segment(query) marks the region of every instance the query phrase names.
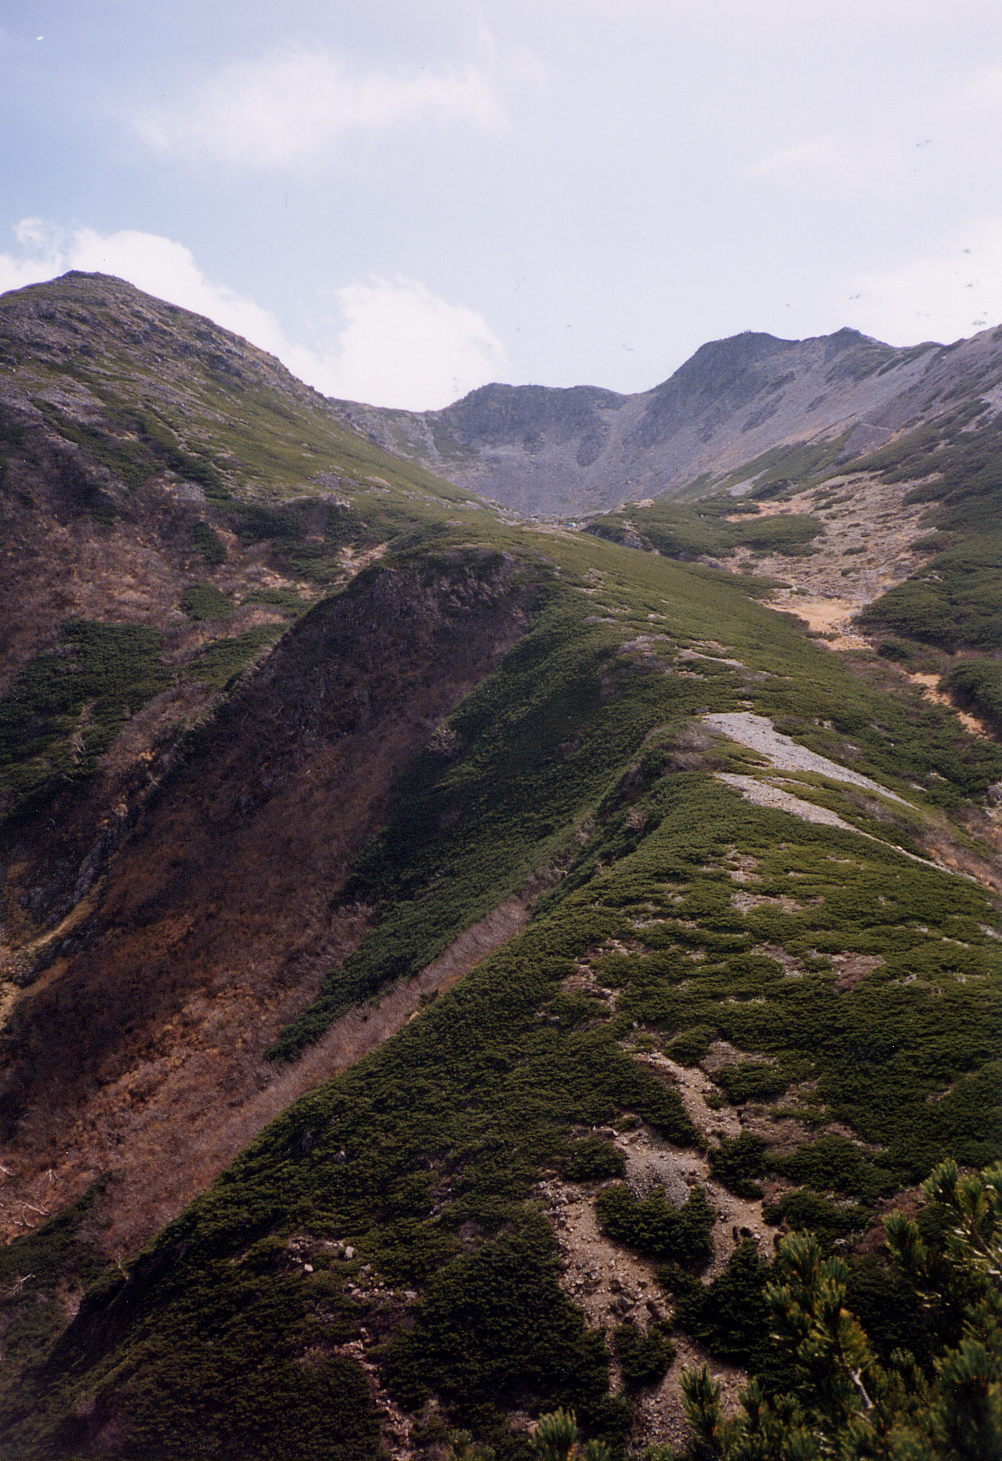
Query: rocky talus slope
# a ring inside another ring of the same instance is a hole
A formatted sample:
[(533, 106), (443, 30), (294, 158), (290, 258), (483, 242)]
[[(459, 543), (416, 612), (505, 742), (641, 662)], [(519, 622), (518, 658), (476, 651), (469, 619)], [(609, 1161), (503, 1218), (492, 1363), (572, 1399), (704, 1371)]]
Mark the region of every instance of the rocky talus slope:
[(413, 413), (335, 401), (340, 418), (381, 444), (521, 513), (576, 517), (649, 496), (699, 496), (724, 483), (737, 491), (764, 477), (789, 478), (852, 459), (886, 444), (904, 427), (949, 411), (959, 399), (998, 392), (1002, 376), (1002, 339), (996, 329), (946, 347), (931, 343), (898, 350), (845, 328), (832, 335), (792, 342), (752, 331), (705, 345), (666, 381), (646, 392), (626, 396), (588, 385), (565, 389), (488, 384), (440, 411)]

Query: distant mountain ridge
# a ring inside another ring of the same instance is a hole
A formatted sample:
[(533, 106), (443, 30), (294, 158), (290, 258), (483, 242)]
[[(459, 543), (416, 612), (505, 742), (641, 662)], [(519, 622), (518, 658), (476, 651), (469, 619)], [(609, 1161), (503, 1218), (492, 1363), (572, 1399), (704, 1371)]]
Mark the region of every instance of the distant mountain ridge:
[(669, 378), (649, 391), (626, 395), (591, 386), (559, 388), (489, 384), (440, 411), (410, 412), (341, 401), (332, 403), (344, 422), (386, 448), (409, 457), (465, 487), (525, 514), (580, 514), (647, 497), (690, 495), (693, 482), (717, 485), (743, 466), (777, 450), (811, 443), (830, 465), (882, 446), (899, 428), (946, 408), (958, 393), (984, 394), (1002, 380), (1002, 330), (994, 329), (945, 347), (933, 342), (897, 349), (847, 328), (833, 334), (794, 342), (751, 331), (704, 345)]

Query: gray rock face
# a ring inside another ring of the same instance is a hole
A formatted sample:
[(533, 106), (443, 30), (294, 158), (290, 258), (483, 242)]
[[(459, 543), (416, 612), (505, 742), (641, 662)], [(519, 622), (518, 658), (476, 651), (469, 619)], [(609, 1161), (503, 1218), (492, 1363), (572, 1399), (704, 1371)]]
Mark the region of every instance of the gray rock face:
[(391, 450), (413, 458), (463, 486), (526, 514), (574, 514), (603, 509), (644, 497), (686, 495), (697, 477), (721, 478), (773, 450), (797, 444), (829, 446), (846, 460), (881, 445), (903, 426), (940, 409), (947, 397), (986, 395), (1002, 381), (1002, 330), (993, 330), (946, 347), (933, 343), (895, 349), (847, 328), (830, 335), (792, 342), (752, 331), (702, 346), (671, 378), (647, 392), (627, 396), (594, 387), (483, 386), (442, 411), (411, 413), (340, 401), (331, 402), (338, 416)]

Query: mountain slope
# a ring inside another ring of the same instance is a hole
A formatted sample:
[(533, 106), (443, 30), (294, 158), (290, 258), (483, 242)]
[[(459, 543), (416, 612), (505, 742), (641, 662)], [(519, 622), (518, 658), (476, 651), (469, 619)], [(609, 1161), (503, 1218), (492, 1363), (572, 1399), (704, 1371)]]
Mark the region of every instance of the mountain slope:
[(383, 445), (524, 514), (558, 514), (574, 517), (648, 497), (702, 496), (717, 486), (796, 477), (850, 461), (885, 444), (900, 430), (984, 397), (991, 401), (1002, 380), (1002, 342), (996, 329), (944, 347), (932, 343), (898, 350), (846, 329), (831, 335), (793, 342), (751, 332), (705, 345), (669, 379), (648, 392), (625, 396), (593, 387), (484, 386), (439, 412), (410, 413), (340, 401), (333, 404), (341, 418)]
[[(805, 1225), (847, 1254), (863, 1318), (895, 1311), (894, 1281), (866, 1253), (879, 1211), (947, 1152), (973, 1165), (1002, 1155), (997, 1054), (1002, 1024), (999, 892), (989, 807), (1002, 750), (914, 692), (885, 659), (837, 654), (762, 601), (772, 584), (592, 535), (512, 523), (343, 430), (322, 401), (238, 339), (112, 281), (77, 276), (5, 299), (11, 419), (1, 497), (32, 565), (11, 589), (13, 635), (0, 714), (9, 791), (1, 837), (9, 1009), (3, 1033), (3, 1217), (13, 1241), (0, 1254), (0, 1455), (21, 1461), (74, 1457), (440, 1458), (458, 1425), (515, 1459), (532, 1416), (562, 1404), (616, 1450), (684, 1439), (678, 1371), (704, 1356), (729, 1387), (771, 1360), (760, 1303), (775, 1233)], [(709, 509), (694, 526), (751, 556), (745, 527)], [(888, 1344), (919, 1345), (921, 1322), (907, 1312)], [(809, 550), (819, 531), (811, 525), (785, 545)], [(707, 391), (747, 393), (709, 371)], [(159, 400), (156, 432), (137, 418)]]
[[(524, 513), (560, 513), (573, 516), (645, 497), (676, 494), (699, 477), (718, 478), (779, 448), (806, 447), (817, 465), (857, 454), (886, 440), (902, 413), (927, 401), (938, 390), (948, 352), (933, 344), (897, 350), (846, 329), (831, 336), (793, 342), (750, 332), (704, 346), (669, 379), (649, 392), (626, 396), (590, 387), (562, 389), (489, 385), (438, 412), (409, 413), (336, 402), (342, 418), (384, 445), (445, 473), (452, 479)], [(1002, 359), (994, 340), (988, 350), (994, 371), (1002, 370)], [(950, 358), (947, 374), (968, 366), (966, 351), (963, 364)], [(985, 350), (972, 352), (981, 367)]]
[[(440, 718), (491, 665), (524, 624), (525, 590), (459, 554), (426, 575), (363, 575), (392, 539), (486, 516), (452, 487), (379, 452), (334, 424), (322, 400), (270, 358), (213, 325), (101, 276), (76, 276), (9, 295), (0, 303), (3, 437), (0, 494), (4, 531), (0, 729), (3, 1014), (17, 1004), (2, 1078), (6, 1128), (34, 1129), (3, 1216), (8, 1235), (34, 1223), (53, 1198), (76, 1195), (101, 1170), (110, 1123), (127, 1132), (138, 1162), (144, 1139), (169, 1152), (178, 1137), (170, 1113), (181, 1098), (193, 1107), (179, 1200), (197, 1191), (199, 1133), (208, 1140), (199, 1084), (226, 1085), (235, 1110), (261, 1090), (260, 1052), (313, 993), (328, 961), (365, 926), (362, 914), (331, 926), (324, 893), (299, 868), (333, 881), (378, 821), (391, 781)], [(362, 763), (343, 827), (332, 826), (322, 790), (342, 782), (355, 759)], [(304, 662), (333, 661), (304, 693)], [(152, 825), (156, 829), (141, 856), (117, 858)], [(351, 581), (355, 591), (332, 612), (326, 596)], [(161, 787), (178, 788), (165, 817)], [(235, 839), (227, 859), (217, 858), (226, 836)]]
[[(22, 1390), (9, 1424), (25, 1454), (191, 1455), (263, 1454), (371, 1456), (376, 1423), (401, 1455), (435, 1444), (437, 1415), (505, 1445), (507, 1411), (573, 1403), (586, 1427), (622, 1441), (630, 1410), (606, 1399), (607, 1358), (560, 1286), (562, 1213), (583, 1201), (607, 1233), (597, 1289), (616, 1310), (602, 1327), (670, 1311), (673, 1279), (658, 1280), (655, 1260), (680, 1259), (698, 1269), (715, 1250), (719, 1273), (738, 1213), (719, 1177), (742, 1186), (725, 1164), (746, 1150), (767, 1182), (775, 1218), (807, 1212), (834, 1235), (863, 1222), (879, 1196), (915, 1179), (946, 1146), (971, 1162), (993, 1155), (998, 1137), (984, 1119), (996, 1086), (998, 967), (991, 903), (975, 885), (894, 850), (937, 816), (904, 781), (901, 802), (852, 782), (777, 774), (714, 741), (693, 712), (754, 702), (833, 753), (853, 721), (854, 776), (884, 740), (907, 734), (908, 717), (853, 683), (839, 662), (727, 589), (719, 609), (693, 579), (689, 603), (664, 596), (688, 574), (654, 560), (638, 586), (624, 550), (606, 549), (601, 561), (624, 575), (613, 602), (634, 601), (623, 625), (588, 627), (559, 593), (536, 638), (451, 718), (448, 758), (430, 748), (402, 786), (384, 838), (362, 864), (347, 897), (380, 888), (382, 920), (355, 964), (332, 976), (330, 996), (351, 999), (414, 969), (473, 912), (463, 895), (498, 896), (498, 819), (512, 819), (515, 846), (560, 832), (559, 879), (528, 929), (356, 1071), (317, 1091), (270, 1129), (214, 1192), (165, 1234), (127, 1280), (116, 1276), (87, 1302), (35, 1389)], [(712, 1201), (682, 1228), (636, 1229), (610, 1205), (622, 1170), (643, 1196), (703, 1179)], [(720, 657), (677, 657), (676, 626), (695, 610), (719, 633)], [(561, 788), (574, 764), (590, 779), (577, 816), (552, 828)], [(673, 1436), (678, 1414), (667, 1401), (640, 1411), (638, 1439)], [(816, 676), (813, 702), (795, 711), (804, 683), (761, 678), (763, 662)], [(652, 603), (669, 612), (662, 639), (632, 649)], [(713, 1104), (680, 1098), (699, 1059)], [(532, 709), (496, 713), (529, 674)], [(738, 709), (718, 712), (718, 723), (743, 735)], [(762, 1208), (743, 1203), (744, 1224), (762, 1231)], [(430, 844), (402, 834), (415, 823), (432, 831)], [(567, 701), (568, 650), (580, 688)], [(287, 1396), (303, 1398), (290, 1431)]]

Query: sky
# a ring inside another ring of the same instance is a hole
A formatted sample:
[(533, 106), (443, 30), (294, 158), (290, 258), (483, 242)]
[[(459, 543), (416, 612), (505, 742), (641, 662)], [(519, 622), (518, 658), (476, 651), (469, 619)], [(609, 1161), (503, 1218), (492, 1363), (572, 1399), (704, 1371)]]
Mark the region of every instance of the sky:
[(439, 408), (488, 380), (643, 391), (664, 379), (704, 342), (752, 329), (797, 339), (850, 326), (896, 345), (953, 340), (1002, 321), (1002, 7), (997, 0), (282, 0), (84, 0), (0, 0), (0, 292), (79, 268), (114, 274), (247, 336), (325, 394), (412, 409)]

